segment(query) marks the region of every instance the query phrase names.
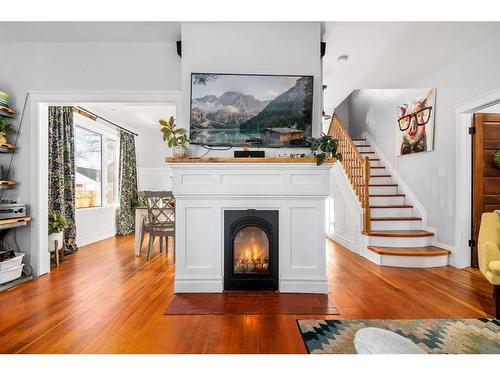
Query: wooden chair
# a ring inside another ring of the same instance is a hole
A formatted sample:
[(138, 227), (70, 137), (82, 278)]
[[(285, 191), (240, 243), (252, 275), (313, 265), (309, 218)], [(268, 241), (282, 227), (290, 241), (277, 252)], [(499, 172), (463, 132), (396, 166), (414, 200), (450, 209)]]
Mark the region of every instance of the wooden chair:
[[(173, 204), (174, 201), (172, 192), (168, 191), (144, 191), (148, 212), (144, 222), (144, 229), (149, 235), (147, 258), (149, 261), (151, 258), (153, 245), (156, 237), (159, 237), (160, 243), (160, 254), (163, 250), (163, 239), (165, 239), (165, 246), (168, 255), (168, 237), (171, 236), (175, 238), (175, 208)], [(174, 252), (174, 262), (175, 260), (175, 250)]]

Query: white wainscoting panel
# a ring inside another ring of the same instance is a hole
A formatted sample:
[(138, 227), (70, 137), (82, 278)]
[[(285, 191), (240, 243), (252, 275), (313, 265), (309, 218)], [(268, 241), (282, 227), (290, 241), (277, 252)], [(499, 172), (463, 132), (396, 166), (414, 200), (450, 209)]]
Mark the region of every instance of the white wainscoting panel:
[(224, 224), (223, 219), (225, 210), (237, 210), (254, 209), (279, 211), (279, 291), (288, 292), (327, 293), (328, 287), (326, 275), (325, 210), (325, 201), (329, 193), (330, 165), (317, 166), (311, 163), (269, 164), (253, 163), (241, 164), (199, 163), (173, 163), (173, 193), (176, 199), (176, 270), (174, 289), (176, 293), (195, 292), (219, 292), (223, 290), (224, 270)]

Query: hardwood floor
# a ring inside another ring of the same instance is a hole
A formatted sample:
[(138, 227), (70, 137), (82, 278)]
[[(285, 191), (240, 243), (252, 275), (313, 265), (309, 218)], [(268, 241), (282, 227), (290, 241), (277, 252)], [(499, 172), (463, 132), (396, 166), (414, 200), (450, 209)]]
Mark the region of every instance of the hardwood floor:
[[(108, 239), (82, 248), (79, 252), (66, 258), (60, 267), (34, 281), (0, 294), (0, 352), (5, 353), (306, 353), (296, 323), (296, 319), (322, 319), (323, 315), (231, 315), (167, 316), (162, 314), (173, 296), (173, 282), (174, 268), (171, 255), (158, 254), (148, 263), (143, 257), (134, 257), (133, 236)], [(341, 315), (328, 316), (335, 319), (362, 318), (418, 318), (481, 317), (493, 314), (492, 286), (479, 273), (460, 270), (450, 267), (427, 269), (406, 269), (377, 266), (328, 240), (328, 272), (332, 298)]]

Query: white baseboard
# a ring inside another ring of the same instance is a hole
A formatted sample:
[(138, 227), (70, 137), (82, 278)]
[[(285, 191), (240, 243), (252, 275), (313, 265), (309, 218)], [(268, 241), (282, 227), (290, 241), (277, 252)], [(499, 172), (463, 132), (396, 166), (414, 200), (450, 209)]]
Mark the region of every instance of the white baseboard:
[(346, 237), (336, 233), (334, 233), (328, 236), (328, 237), (334, 241), (345, 247), (351, 251), (355, 253), (357, 253), (356, 248), (354, 241)]
[(223, 292), (223, 280), (219, 277), (188, 277), (184, 278), (184, 277), (175, 276), (174, 285), (174, 293), (218, 293)]
[(114, 237), (116, 233), (114, 230), (110, 231), (89, 235), (91, 236), (80, 237), (76, 239), (76, 243), (78, 247), (82, 247), (95, 242), (103, 240), (109, 238)]
[(317, 279), (307, 278), (282, 278), (280, 281), (279, 291), (287, 293), (307, 293), (328, 294), (328, 282), (326, 278)]

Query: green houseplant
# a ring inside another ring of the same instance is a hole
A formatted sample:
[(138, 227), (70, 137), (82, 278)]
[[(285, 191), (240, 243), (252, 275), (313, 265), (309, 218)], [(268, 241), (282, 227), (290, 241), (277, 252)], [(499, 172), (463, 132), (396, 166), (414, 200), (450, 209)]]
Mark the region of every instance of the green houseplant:
[(6, 140), (5, 135), (12, 134), (16, 133), (15, 132), (15, 131), (11, 124), (9, 123), (7, 118), (3, 116), (0, 116), (0, 143), (7, 143), (7, 138)]
[(173, 156), (182, 158), (187, 156), (187, 148), (186, 146), (189, 141), (187, 135), (186, 129), (176, 127), (175, 120), (172, 115), (169, 120), (160, 119), (159, 121), (163, 135), (163, 139), (167, 144), (169, 148), (172, 148)]
[(312, 137), (308, 138), (308, 142), (312, 145), (310, 147), (317, 161), (317, 165), (322, 165), (327, 157), (334, 157), (341, 161), (343, 156), (339, 153), (337, 153), (338, 145), (338, 139), (336, 139), (323, 133), (320, 137), (316, 138)]
[(499, 169), (500, 169), (500, 150), (498, 150), (494, 153), (493, 158), (493, 162), (496, 168)]
[(68, 228), (68, 223), (66, 219), (56, 211), (50, 210), (48, 216), (48, 247), (49, 251), (55, 251), (55, 241), (57, 241), (57, 250), (61, 249), (63, 245), (63, 237), (64, 229)]

